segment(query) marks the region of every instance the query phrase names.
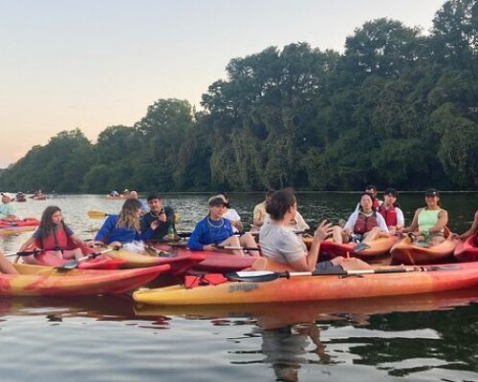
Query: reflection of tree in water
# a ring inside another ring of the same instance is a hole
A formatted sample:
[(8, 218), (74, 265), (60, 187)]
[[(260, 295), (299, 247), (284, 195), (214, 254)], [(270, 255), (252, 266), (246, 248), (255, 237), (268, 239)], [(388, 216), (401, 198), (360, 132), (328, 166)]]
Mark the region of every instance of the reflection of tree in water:
[[(347, 338), (340, 340), (333, 340), (330, 344), (347, 344), (349, 353), (358, 355), (360, 357), (353, 362), (356, 364), (371, 365), (388, 371), (390, 375), (403, 376), (439, 367), (452, 370), (473, 371), (478, 371), (478, 360), (476, 356), (478, 352), (478, 323), (475, 318), (478, 313), (478, 305), (475, 304), (471, 306), (444, 311), (409, 313), (395, 313), (383, 315), (372, 316), (367, 327), (374, 336)], [(425, 330), (434, 332), (433, 336), (425, 334), (419, 339), (413, 335), (420, 336)], [(406, 330), (410, 333), (402, 335)], [(390, 337), (385, 333), (391, 333)]]

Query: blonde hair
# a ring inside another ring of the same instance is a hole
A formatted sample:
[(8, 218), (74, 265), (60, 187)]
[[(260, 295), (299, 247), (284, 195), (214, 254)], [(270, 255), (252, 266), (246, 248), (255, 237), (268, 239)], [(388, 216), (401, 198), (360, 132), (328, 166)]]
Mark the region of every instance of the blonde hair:
[(140, 231), (140, 218), (137, 211), (143, 207), (140, 201), (136, 199), (129, 199), (124, 202), (122, 207), (116, 227), (119, 228), (126, 227), (130, 229), (135, 229), (136, 231)]

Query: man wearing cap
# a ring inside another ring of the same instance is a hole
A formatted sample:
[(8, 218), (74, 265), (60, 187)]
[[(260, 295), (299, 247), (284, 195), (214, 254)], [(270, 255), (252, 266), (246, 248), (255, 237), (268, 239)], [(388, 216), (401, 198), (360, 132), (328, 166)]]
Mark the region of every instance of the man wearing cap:
[(144, 232), (150, 227), (153, 221), (158, 221), (159, 225), (154, 231), (153, 240), (166, 241), (176, 238), (175, 217), (175, 211), (169, 206), (162, 207), (162, 197), (157, 193), (152, 193), (147, 196), (147, 201), (150, 211), (144, 214), (141, 220), (141, 231)]
[(393, 235), (404, 227), (404, 215), (397, 202), (398, 192), (393, 188), (387, 188), (384, 193), (384, 201), (377, 210), (384, 218), (390, 233)]
[(2, 219), (15, 220), (16, 218), (14, 208), (11, 203), (11, 202), (14, 198), (15, 197), (11, 194), (6, 192), (1, 194), (2, 196), (2, 203), (0, 206), (0, 219)]

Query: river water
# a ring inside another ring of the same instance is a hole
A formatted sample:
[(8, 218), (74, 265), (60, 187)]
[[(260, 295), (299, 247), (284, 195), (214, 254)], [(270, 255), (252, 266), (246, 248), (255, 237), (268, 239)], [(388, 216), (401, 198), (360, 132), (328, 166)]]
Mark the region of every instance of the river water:
[[(320, 380), (335, 381), (405, 380), (422, 381), (478, 381), (478, 289), (430, 296), (284, 305), (269, 305), (204, 309), (185, 309), (136, 307), (128, 295), (79, 298), (0, 298), (0, 381), (159, 381), (316, 381)], [(75, 232), (86, 239), (92, 237), (101, 224), (101, 220), (90, 220), (86, 212), (93, 209), (115, 214), (121, 207), (121, 201), (108, 201), (103, 196), (85, 195), (58, 195), (46, 201), (30, 201), (16, 204), (18, 215), (39, 217), (46, 205), (57, 205), (63, 210), (66, 221)], [(299, 209), (306, 220), (313, 225), (326, 217), (334, 221), (347, 217), (355, 207), (359, 194), (339, 193), (300, 193), (298, 197)], [(442, 193), (442, 204), (449, 212), (451, 230), (461, 232), (467, 229), (478, 206), (478, 193)], [(181, 216), (180, 228), (187, 232), (205, 214), (208, 194), (166, 194), (164, 202), (174, 207)], [(262, 194), (231, 194), (231, 202), (247, 225), (251, 220), (253, 206), (262, 200)], [(404, 194), (399, 197), (409, 223), (415, 209), (423, 204), (423, 194)], [(6, 252), (16, 250), (29, 234), (0, 239), (0, 245)]]

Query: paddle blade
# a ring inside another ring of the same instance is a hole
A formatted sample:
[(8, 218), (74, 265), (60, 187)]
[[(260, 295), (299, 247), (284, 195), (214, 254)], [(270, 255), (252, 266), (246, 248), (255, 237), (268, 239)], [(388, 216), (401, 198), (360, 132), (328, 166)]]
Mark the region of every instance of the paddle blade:
[(66, 263), (59, 267), (57, 267), (57, 269), (64, 270), (69, 270), (77, 268), (79, 265), (79, 261), (77, 260), (73, 260), (73, 261)]
[(353, 251), (357, 253), (358, 252), (372, 248), (368, 244), (362, 242), (360, 243), (359, 243), (354, 247)]
[(105, 217), (109, 216), (110, 215), (106, 213), (101, 211), (92, 210), (87, 212), (88, 216), (93, 219), (102, 219)]
[(272, 281), (281, 277), (283, 278), (282, 273), (269, 271), (244, 271), (240, 272), (229, 272), (224, 276), (230, 280), (238, 281), (257, 282), (263, 282)]

